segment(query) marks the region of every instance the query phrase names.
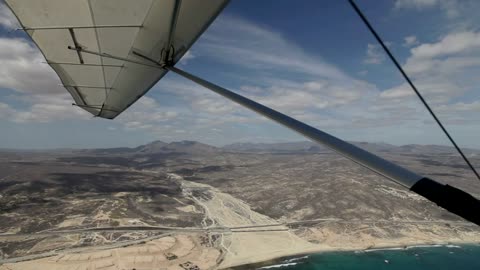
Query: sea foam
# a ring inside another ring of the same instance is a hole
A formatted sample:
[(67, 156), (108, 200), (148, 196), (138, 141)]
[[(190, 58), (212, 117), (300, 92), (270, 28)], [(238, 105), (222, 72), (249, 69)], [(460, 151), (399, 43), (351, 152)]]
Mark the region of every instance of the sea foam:
[(268, 266), (266, 266), (258, 268), (259, 269), (263, 269), (280, 268), (289, 266), (293, 266), (299, 264), (296, 262), (292, 262), (288, 263), (284, 263)]

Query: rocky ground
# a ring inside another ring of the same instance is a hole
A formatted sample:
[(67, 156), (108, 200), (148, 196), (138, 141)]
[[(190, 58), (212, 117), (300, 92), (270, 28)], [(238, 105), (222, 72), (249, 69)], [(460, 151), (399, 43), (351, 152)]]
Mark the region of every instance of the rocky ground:
[[(395, 184), (315, 144), (306, 142), (279, 144), (237, 144), (219, 148), (191, 141), (168, 143), (158, 141), (135, 148), (39, 151), (21, 151), (3, 150), (0, 159), (0, 235), (0, 255), (5, 263), (26, 256), (61, 256), (73, 251), (86, 252), (93, 247), (120, 248), (160, 237), (166, 233), (179, 237), (190, 234), (195, 247), (210, 247), (217, 250), (214, 266), (226, 267), (245, 263), (248, 258), (257, 261), (290, 254), (323, 250), (360, 249), (372, 247), (426, 243), (480, 241), (480, 230), (475, 226)], [(424, 175), (466, 190), (480, 198), (480, 181), (476, 181), (452, 148), (440, 146), (424, 146), (412, 145), (399, 147), (385, 144), (357, 143), (362, 147)], [(203, 256), (201, 252), (179, 257), (172, 267)], [(480, 164), (480, 151), (467, 149), (467, 153), (474, 164)], [(125, 261), (114, 261), (113, 265), (118, 268)], [(127, 228), (124, 232), (117, 228)], [(168, 251), (160, 250), (161, 255)]]

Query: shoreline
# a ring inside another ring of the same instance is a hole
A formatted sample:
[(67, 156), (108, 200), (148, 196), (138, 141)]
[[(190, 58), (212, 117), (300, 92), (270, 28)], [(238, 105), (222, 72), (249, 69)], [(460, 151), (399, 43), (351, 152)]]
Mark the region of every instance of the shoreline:
[[(364, 253), (380, 251), (386, 251), (390, 250), (395, 251), (406, 250), (416, 248), (432, 248), (436, 247), (459, 248), (471, 245), (476, 246), (480, 246), (480, 240), (468, 241), (461, 240), (437, 241), (417, 241), (408, 243), (405, 241), (399, 241), (395, 242), (392, 238), (388, 242), (378, 243), (374, 246), (366, 247), (362, 247), (344, 244), (345, 245), (333, 246), (320, 244), (309, 246), (300, 246), (296, 249), (280, 250), (275, 250), (271, 252), (257, 255), (250, 258), (243, 256), (243, 260), (230, 261), (228, 265), (222, 266), (223, 262), (217, 263), (213, 262), (207, 269), (220, 269), (243, 270), (257, 269), (259, 268), (278, 265), (280, 264), (285, 266), (297, 264), (300, 261), (311, 255), (345, 252)], [(144, 245), (149, 245), (150, 241), (147, 241)], [(110, 247), (105, 250), (111, 250)], [(31, 270), (36, 268), (27, 268)], [(0, 262), (0, 269), (2, 269)]]
[(429, 242), (415, 244), (411, 245), (388, 245), (382, 246), (380, 245), (374, 248), (359, 249), (357, 248), (349, 248), (341, 249), (334, 247), (330, 249), (325, 249), (325, 247), (321, 247), (317, 250), (311, 250), (305, 251), (305, 250), (279, 256), (273, 256), (260, 261), (222, 267), (216, 268), (223, 270), (251, 270), (253, 265), (256, 269), (272, 265), (278, 262), (286, 260), (299, 259), (303, 257), (307, 257), (314, 254), (320, 254), (338, 252), (365, 252), (365, 253), (378, 251), (399, 250), (407, 250), (413, 248), (427, 248), (438, 247), (459, 248), (463, 245), (480, 245), (480, 241), (476, 242), (472, 241), (449, 241), (445, 242), (427, 243)]

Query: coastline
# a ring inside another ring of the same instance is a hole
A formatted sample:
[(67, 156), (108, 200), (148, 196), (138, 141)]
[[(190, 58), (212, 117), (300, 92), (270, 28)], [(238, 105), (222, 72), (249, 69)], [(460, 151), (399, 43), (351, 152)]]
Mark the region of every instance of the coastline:
[[(139, 250), (151, 250), (145, 247), (156, 248), (160, 246), (164, 246), (168, 249), (174, 247), (175, 243), (183, 243), (175, 248), (175, 253), (187, 256), (192, 252), (191, 247), (197, 246), (193, 251), (195, 253), (193, 257), (189, 258), (203, 269), (219, 269), (246, 270), (262, 268), (266, 269), (287, 266), (293, 266), (297, 264), (302, 260), (307, 260), (310, 255), (318, 255), (332, 253), (363, 253), (413, 249), (414, 248), (432, 248), (439, 247), (456, 248), (473, 245), (472, 246), (480, 247), (480, 240), (470, 241), (459, 240), (447, 241), (409, 241), (414, 243), (408, 244), (398, 239), (383, 239), (383, 244), (378, 243), (373, 247), (355, 247), (356, 242), (344, 243), (340, 243), (336, 246), (330, 246), (318, 244), (304, 244), (298, 243), (299, 239), (291, 235), (289, 240), (290, 248), (286, 249), (275, 249), (285, 243), (281, 241), (283, 237), (274, 234), (287, 234), (287, 232), (270, 232), (270, 236), (274, 236), (272, 240), (281, 240), (271, 242), (266, 246), (258, 246), (258, 249), (252, 248), (257, 246), (251, 245), (246, 249), (252, 251), (245, 253), (245, 249), (239, 250), (234, 250), (233, 256), (239, 255), (228, 261), (229, 266), (221, 266), (225, 261), (215, 263), (214, 258), (219, 258), (220, 252), (212, 247), (210, 247), (210, 260), (205, 255), (206, 247), (200, 244), (201, 239), (199, 234), (182, 235), (177, 235), (178, 241), (169, 236), (147, 242), (143, 244), (126, 247), (102, 250), (97, 250), (97, 255), (105, 253), (114, 254), (123, 254), (123, 259), (115, 263), (124, 266), (131, 262), (125, 255), (142, 254), (143, 257), (152, 255), (149, 251), (143, 255)], [(68, 253), (67, 255), (60, 255), (54, 260), (46, 258), (10, 264), (6, 265), (2, 267), (0, 262), (0, 269), (37, 269), (38, 265), (48, 265), (50, 269), (57, 269), (54, 264), (63, 258), (78, 257), (74, 260), (75, 264), (82, 263), (78, 258), (90, 258), (93, 253), (89, 252)], [(177, 269), (178, 262), (172, 262), (171, 266), (176, 266), (172, 269)], [(197, 245), (189, 247), (188, 243), (192, 244), (197, 241)], [(265, 240), (265, 234), (260, 238), (261, 242)], [(154, 241), (159, 241), (162, 243), (151, 243)], [(257, 242), (242, 242), (256, 244)], [(252, 233), (253, 237), (259, 233)], [(197, 255), (200, 260), (194, 259)], [(248, 236), (246, 240), (251, 240)], [(69, 262), (64, 260), (62, 263)], [(17, 267), (10, 268), (13, 265)], [(164, 253), (160, 252), (159, 255)]]
[(381, 246), (379, 245), (374, 248), (339, 248), (333, 247), (329, 249), (323, 248), (319, 248), (316, 250), (303, 250), (274, 257), (267, 257), (266, 255), (264, 260), (254, 262), (250, 262), (242, 264), (233, 265), (226, 267), (220, 267), (217, 269), (228, 270), (244, 270), (257, 269), (265, 267), (265, 269), (272, 265), (280, 262), (289, 260), (293, 261), (308, 257), (310, 255), (327, 253), (340, 252), (373, 252), (377, 251), (400, 250), (407, 250), (413, 248), (428, 248), (437, 247), (460, 248), (464, 245), (480, 245), (480, 241), (450, 241), (446, 242), (431, 242), (419, 243), (411, 245), (389, 245)]

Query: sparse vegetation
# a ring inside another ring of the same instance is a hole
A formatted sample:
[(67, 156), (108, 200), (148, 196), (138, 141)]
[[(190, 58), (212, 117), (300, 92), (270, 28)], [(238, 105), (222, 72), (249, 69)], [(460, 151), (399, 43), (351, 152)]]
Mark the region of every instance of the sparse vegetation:
[[(165, 144), (160, 141), (135, 148), (9, 153), (0, 158), (0, 232), (29, 234), (54, 230), (74, 230), (97, 227), (148, 226), (162, 226), (172, 228), (186, 228), (208, 226), (229, 226), (230, 216), (242, 217), (237, 224), (270, 224), (295, 222), (279, 229), (287, 230), (309, 245), (324, 244), (333, 245), (358, 240), (358, 247), (375, 246), (377, 239), (408, 239), (415, 235), (427, 234), (436, 239), (463, 239), (467, 233), (479, 233), (466, 222), (408, 191), (320, 147), (307, 143), (266, 145), (242, 144), (219, 148), (194, 142)], [(469, 173), (458, 158), (443, 148), (414, 147), (399, 147), (363, 143), (359, 145), (425, 175), (467, 190), (475, 195), (480, 194), (480, 185), (470, 179)], [(137, 245), (158, 234), (152, 231), (122, 232), (76, 232), (59, 238), (46, 237), (26, 240), (0, 240), (0, 256), (6, 258), (40, 253), (58, 248), (66, 249), (133, 242)], [(198, 245), (225, 251), (230, 239), (217, 232), (199, 237)], [(471, 158), (474, 163), (480, 163), (477, 155)], [(336, 242), (330, 242), (333, 234)]]

